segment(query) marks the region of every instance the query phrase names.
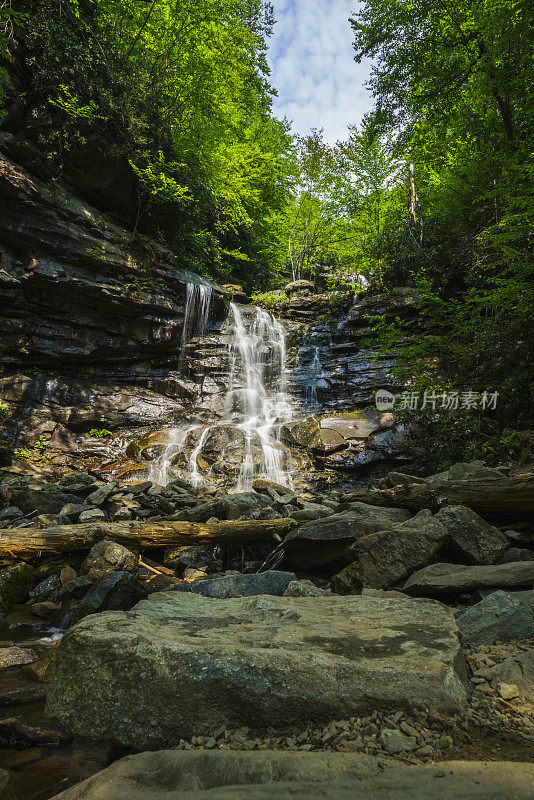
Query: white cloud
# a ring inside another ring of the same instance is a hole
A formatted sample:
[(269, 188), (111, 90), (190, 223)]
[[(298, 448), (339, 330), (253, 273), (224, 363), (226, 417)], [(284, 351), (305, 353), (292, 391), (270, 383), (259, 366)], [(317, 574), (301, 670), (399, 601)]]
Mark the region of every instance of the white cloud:
[(275, 115), (291, 119), (294, 132), (304, 135), (313, 127), (324, 128), (326, 139), (331, 142), (345, 138), (348, 124), (360, 123), (364, 113), (372, 107), (371, 95), (364, 85), (369, 76), (369, 65), (354, 63), (353, 34), (348, 20), (358, 6), (357, 0), (273, 0), (277, 22), (270, 45), (269, 60), (272, 72), (272, 82), (279, 94), (274, 103)]

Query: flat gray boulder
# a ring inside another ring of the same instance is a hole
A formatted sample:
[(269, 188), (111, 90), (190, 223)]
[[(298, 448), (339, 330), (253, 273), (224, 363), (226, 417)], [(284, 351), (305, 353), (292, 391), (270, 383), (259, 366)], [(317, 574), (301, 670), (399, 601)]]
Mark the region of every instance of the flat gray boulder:
[(205, 597), (220, 598), (218, 599), (260, 595), (267, 595), (282, 596), (292, 581), (296, 581), (296, 575), (291, 572), (277, 571), (273, 570), (257, 574), (237, 574), (217, 577), (193, 583), (177, 584), (168, 591), (189, 592), (199, 594)]
[(534, 608), (518, 599), (518, 595), (527, 594), (518, 592), (513, 595), (504, 591), (498, 591), (489, 595), (479, 602), (469, 608), (457, 618), (457, 623), (464, 640), (474, 646), (491, 645), (498, 641), (506, 641), (534, 637)]
[(441, 563), (434, 564), (423, 568), (412, 575), (404, 584), (403, 591), (411, 595), (425, 596), (462, 594), (481, 588), (532, 588), (534, 584), (534, 561), (482, 566), (470, 566)]
[(439, 511), (436, 517), (446, 528), (449, 536), (449, 546), (454, 555), (464, 563), (485, 565), (494, 564), (509, 547), (508, 538), (497, 528), (490, 525), (472, 510), (464, 506), (448, 506)]
[(284, 550), (286, 554), (286, 563), (293, 568), (306, 569), (330, 563), (344, 556), (348, 547), (363, 536), (388, 529), (406, 520), (412, 515), (406, 509), (386, 508), (356, 502), (351, 504), (350, 509), (323, 519), (315, 520), (302, 525), (288, 535), (284, 541)]
[(121, 759), (102, 771), (56, 796), (56, 800), (167, 800), (218, 800), (241, 800), (251, 798), (258, 800), (292, 800), (306, 798), (328, 800), (408, 800), (436, 800), (444, 798), (460, 800), (531, 800), (534, 765), (518, 762), (447, 762), (417, 766), (407, 766), (393, 762), (385, 764), (370, 756), (321, 752), (297, 753), (274, 751), (241, 752), (221, 751), (200, 751), (188, 752), (167, 750), (141, 753)]
[(48, 711), (72, 734), (142, 749), (169, 745), (195, 735), (211, 735), (220, 725), (247, 726), (260, 730), (356, 716), (377, 705), (434, 708), (443, 713), (458, 712), (466, 701), (463, 655), (452, 611), (434, 602), (389, 600), (363, 597), (254, 597), (220, 600), (189, 593), (161, 592), (150, 596), (128, 612), (106, 612), (86, 618), (65, 633), (48, 669)]

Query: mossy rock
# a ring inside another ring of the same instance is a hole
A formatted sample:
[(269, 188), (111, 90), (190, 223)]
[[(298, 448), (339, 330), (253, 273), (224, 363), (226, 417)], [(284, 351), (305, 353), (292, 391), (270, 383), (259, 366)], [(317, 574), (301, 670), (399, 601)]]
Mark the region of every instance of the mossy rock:
[(5, 613), (14, 605), (23, 602), (27, 597), (34, 583), (34, 569), (29, 565), (25, 563), (20, 563), (0, 570), (0, 613)]
[(360, 594), (363, 587), (363, 583), (360, 577), (359, 571), (357, 563), (352, 563), (332, 578), (332, 588), (334, 592), (344, 595), (353, 595)]

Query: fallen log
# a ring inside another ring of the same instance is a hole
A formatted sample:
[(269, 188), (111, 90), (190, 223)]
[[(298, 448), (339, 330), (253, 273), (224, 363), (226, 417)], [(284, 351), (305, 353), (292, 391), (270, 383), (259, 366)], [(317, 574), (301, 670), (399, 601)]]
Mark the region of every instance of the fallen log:
[(342, 497), (343, 502), (361, 502), (384, 507), (399, 507), (414, 510), (429, 509), (433, 512), (446, 505), (466, 505), (481, 514), (492, 514), (497, 515), (508, 512), (523, 512), (534, 511), (534, 474), (513, 477), (445, 481), (439, 484), (421, 483), (399, 484), (387, 489), (371, 489), (345, 493)]
[(196, 523), (184, 521), (108, 522), (61, 525), (45, 528), (13, 528), (0, 530), (0, 561), (4, 562), (19, 559), (30, 559), (43, 554), (54, 554), (91, 548), (96, 542), (106, 539), (125, 545), (145, 548), (189, 544), (205, 544), (277, 542), (299, 523), (292, 519), (254, 520), (228, 521), (210, 524)]

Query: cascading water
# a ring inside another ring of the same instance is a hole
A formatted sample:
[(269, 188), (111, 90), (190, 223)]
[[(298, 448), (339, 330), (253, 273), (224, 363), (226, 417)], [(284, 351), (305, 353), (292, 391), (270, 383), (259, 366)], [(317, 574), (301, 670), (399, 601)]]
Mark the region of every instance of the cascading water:
[(307, 382), (305, 390), (305, 404), (308, 408), (313, 409), (317, 408), (318, 404), (317, 389), (317, 385), (322, 375), (322, 365), (320, 359), (320, 354), (319, 347), (314, 347), (314, 356), (307, 370)]
[(213, 289), (208, 285), (188, 282), (186, 289), (186, 302), (184, 316), (181, 345), (181, 357), (183, 357), (184, 351), (184, 347), (195, 335), (200, 336), (205, 334), (208, 326)]
[[(285, 486), (291, 483), (289, 472), (283, 462), (285, 451), (281, 449), (278, 438), (280, 424), (291, 417), (291, 406), (286, 395), (286, 356), (285, 333), (282, 324), (266, 311), (256, 308), (252, 324), (246, 328), (240, 309), (232, 303), (233, 330), (229, 345), (230, 357), (230, 376), (227, 395), (226, 407), (229, 414), (236, 411), (240, 420), (236, 426), (243, 431), (245, 438), (244, 456), (238, 478), (238, 488), (250, 488), (255, 472)], [(262, 461), (255, 464), (254, 447), (261, 448)]]
[[(228, 380), (224, 405), (219, 423), (206, 426), (197, 423), (172, 431), (172, 438), (148, 477), (161, 484), (166, 484), (179, 472), (197, 487), (205, 483), (207, 478), (216, 477), (220, 472), (215, 464), (215, 476), (206, 471), (206, 453), (211, 454), (211, 464), (215, 461), (224, 466), (227, 475), (233, 475), (239, 489), (249, 489), (255, 477), (265, 477), (284, 485), (291, 486), (291, 468), (289, 451), (280, 442), (280, 429), (283, 423), (291, 419), (293, 412), (286, 390), (287, 372), (285, 331), (281, 323), (266, 311), (256, 307), (242, 310), (232, 302), (227, 324)], [(186, 309), (186, 323), (197, 313), (205, 313), (204, 319), (194, 320), (186, 328), (185, 338), (205, 326), (208, 314), (206, 296), (197, 289), (206, 288), (191, 284)]]

